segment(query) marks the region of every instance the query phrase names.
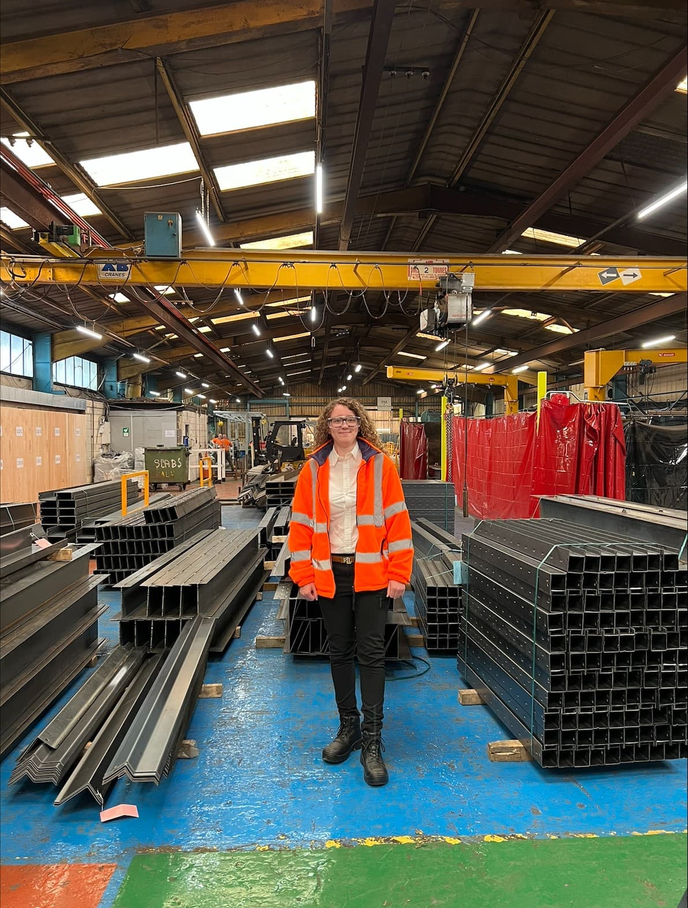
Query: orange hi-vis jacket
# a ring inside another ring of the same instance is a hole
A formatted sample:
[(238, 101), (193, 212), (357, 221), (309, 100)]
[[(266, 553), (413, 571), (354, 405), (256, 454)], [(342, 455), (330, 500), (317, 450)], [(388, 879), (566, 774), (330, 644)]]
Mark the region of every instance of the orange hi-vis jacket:
[[(362, 462), (357, 475), (356, 521), (358, 529), (358, 541), (355, 553), (354, 588), (356, 592), (386, 589), (390, 579), (407, 584), (412, 573), (413, 548), (410, 520), (399, 476), (391, 459), (360, 436), (357, 441), (362, 455)], [(335, 595), (335, 582), (330, 558), (329, 525), (330, 520), (329, 491), (330, 467), (329, 458), (333, 445), (331, 440), (312, 452), (299, 477), (294, 496), (288, 542), (291, 563), (290, 577), (301, 587), (314, 582), (319, 596), (331, 598)]]

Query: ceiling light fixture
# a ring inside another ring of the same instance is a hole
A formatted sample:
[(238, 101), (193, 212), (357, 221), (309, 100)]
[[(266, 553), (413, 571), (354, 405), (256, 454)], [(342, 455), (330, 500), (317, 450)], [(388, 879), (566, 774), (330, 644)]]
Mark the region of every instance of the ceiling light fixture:
[(199, 399), (206, 399), (206, 395), (200, 393), (196, 395)]
[(238, 398), (235, 399), (237, 403), (241, 403), (241, 400)]
[(150, 358), (140, 353), (136, 352), (132, 354), (133, 358), (137, 360), (145, 363), (149, 363), (151, 362)]
[(643, 349), (651, 347), (670, 342), (675, 340), (675, 335), (668, 335), (645, 342), (641, 346)]
[(98, 340), (102, 339), (102, 335), (94, 330), (89, 328), (84, 325), (77, 325), (76, 328), (77, 331), (85, 335)]
[(274, 359), (274, 355), (273, 351), (269, 348), (267, 348), (266, 351), (267, 355), (272, 359)]
[(474, 367), (473, 371), (478, 372), (484, 371), (486, 369), (492, 365), (490, 362), (485, 362), (480, 364), (479, 364)]
[(512, 369), (512, 374), (517, 374), (521, 373), (525, 371), (529, 368), (528, 365), (522, 365)]
[(188, 388), (184, 388), (184, 393), (193, 396), (194, 394), (193, 390)]
[(356, 365), (354, 371), (357, 373), (361, 371), (362, 367), (362, 366), (360, 363)]
[(251, 326), (253, 331), (256, 336), (260, 336), (261, 332), (257, 325), (255, 323)]
[(286, 397), (290, 397), (291, 396), (290, 393), (284, 391), (282, 396)]
[(488, 318), (492, 312), (492, 309), (485, 309), (478, 315), (474, 318), (472, 322), (472, 326), (476, 326)]
[(211, 398), (210, 397), (209, 402), (213, 404), (217, 404), (218, 401), (215, 399)]
[(161, 396), (160, 392), (154, 391), (155, 390), (151, 390), (147, 393), (150, 394), (152, 396), (157, 397)]
[(178, 377), (182, 379), (186, 379), (188, 375), (180, 371), (176, 371), (175, 374)]
[(209, 228), (209, 226), (200, 210), (196, 210), (196, 218), (199, 225), (207, 241), (209, 246), (215, 246), (216, 244), (213, 236)]
[(425, 391), (424, 389), (420, 389), (416, 391), (417, 395), (420, 395), (425, 393)]
[(435, 352), (439, 352), (448, 346), (450, 342), (450, 338), (442, 341), (435, 347)]
[(238, 288), (235, 288), (234, 293), (237, 300), (240, 305), (245, 305), (243, 299), (241, 292)]
[(315, 170), (315, 210), (317, 214), (321, 214), (323, 210), (323, 168), (322, 164), (317, 164)]
[(352, 379), (352, 375), (350, 372), (347, 376), (347, 381), (351, 381)]
[(210, 386), (208, 383), (202, 382), (202, 387), (206, 389), (210, 388)]
[(637, 215), (638, 219), (642, 219), (667, 204), (675, 198), (685, 192), (688, 185), (688, 181), (684, 180), (681, 184), (657, 199), (652, 203), (639, 211)]
[(425, 360), (427, 357), (423, 355), (402, 351), (398, 351), (398, 355), (416, 359), (421, 360)]
[(314, 305), (311, 308), (311, 322), (316, 322), (317, 320), (317, 309)]

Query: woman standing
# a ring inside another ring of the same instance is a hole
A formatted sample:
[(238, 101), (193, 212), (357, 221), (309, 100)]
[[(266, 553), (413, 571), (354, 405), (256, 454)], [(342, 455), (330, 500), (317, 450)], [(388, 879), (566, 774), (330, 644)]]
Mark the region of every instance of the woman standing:
[[(401, 597), (411, 576), (413, 553), (410, 521), (399, 476), (391, 459), (381, 452), (377, 433), (363, 406), (356, 399), (340, 398), (328, 404), (318, 420), (315, 432), (316, 448), (302, 470), (295, 491), (288, 544), (291, 555), (290, 577), (298, 584), (301, 598), (319, 601), (329, 639), (331, 671), (341, 721), (335, 739), (323, 749), (323, 761), (341, 764), (353, 750), (360, 749), (365, 782), (373, 786), (386, 785), (389, 776), (382, 757), (382, 729), (385, 674), (385, 626), (390, 600)], [(356, 699), (354, 653), (359, 662), (363, 719), (362, 728)]]

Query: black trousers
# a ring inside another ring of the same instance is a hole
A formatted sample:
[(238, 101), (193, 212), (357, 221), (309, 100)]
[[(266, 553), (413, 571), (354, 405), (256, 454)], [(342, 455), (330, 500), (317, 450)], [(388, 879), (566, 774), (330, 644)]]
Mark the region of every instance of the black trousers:
[(363, 721), (362, 728), (364, 732), (378, 733), (382, 730), (385, 677), (385, 628), (389, 601), (385, 590), (355, 593), (353, 588), (354, 566), (334, 562), (333, 566), (336, 588), (335, 596), (331, 598), (320, 597), (319, 601), (329, 640), (331, 669), (337, 705), (341, 716), (358, 716), (356, 696), (354, 654), (359, 662)]

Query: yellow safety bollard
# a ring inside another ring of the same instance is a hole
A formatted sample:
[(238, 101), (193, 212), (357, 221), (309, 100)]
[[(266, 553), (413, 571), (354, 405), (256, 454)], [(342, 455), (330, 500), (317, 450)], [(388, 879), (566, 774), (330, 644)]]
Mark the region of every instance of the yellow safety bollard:
[(144, 471), (130, 472), (122, 475), (121, 480), (121, 508), (122, 516), (127, 516), (127, 480), (133, 478), (141, 476), (145, 476), (144, 487), (144, 506), (148, 506), (149, 502), (149, 471), (145, 470)]

